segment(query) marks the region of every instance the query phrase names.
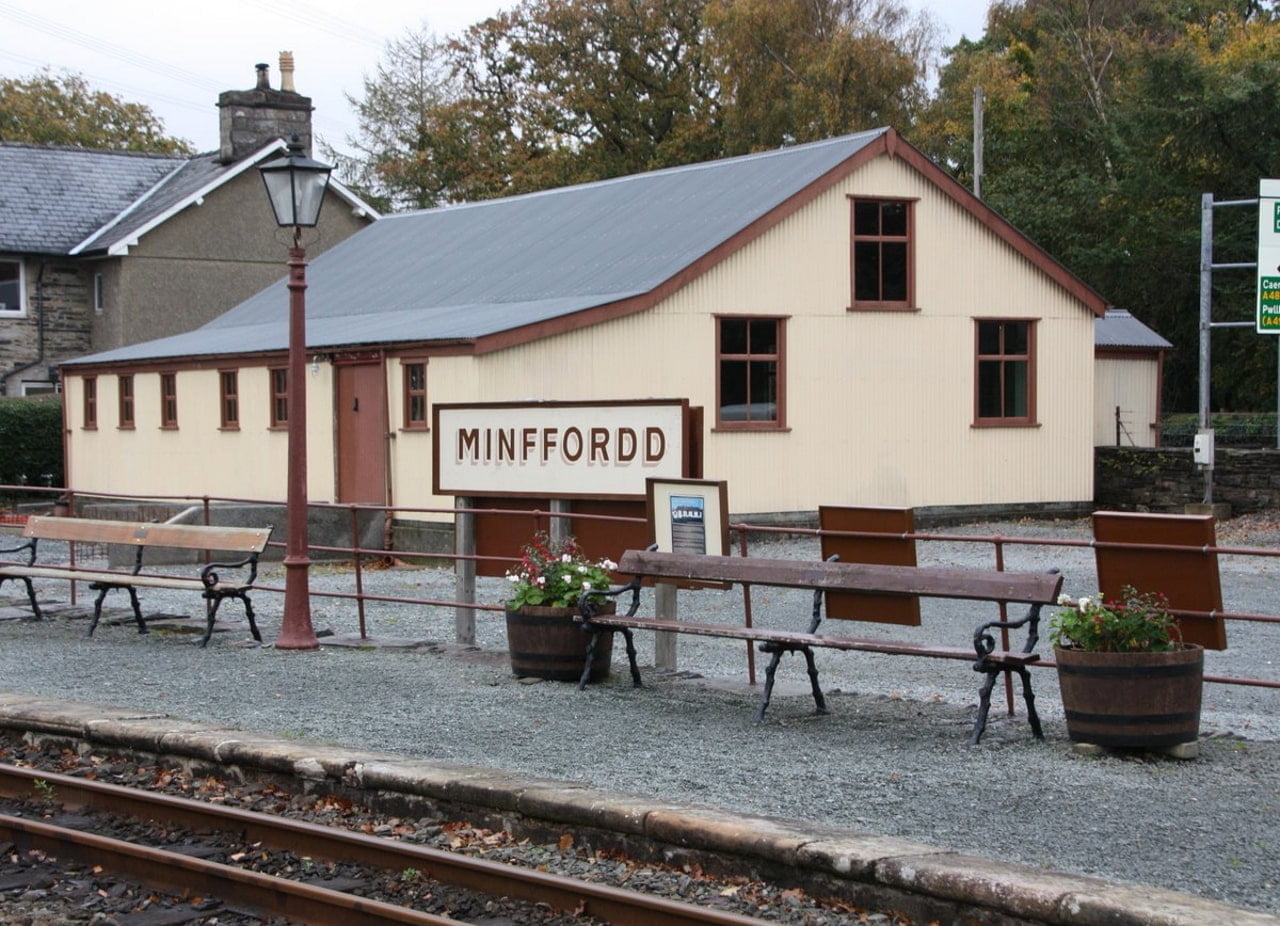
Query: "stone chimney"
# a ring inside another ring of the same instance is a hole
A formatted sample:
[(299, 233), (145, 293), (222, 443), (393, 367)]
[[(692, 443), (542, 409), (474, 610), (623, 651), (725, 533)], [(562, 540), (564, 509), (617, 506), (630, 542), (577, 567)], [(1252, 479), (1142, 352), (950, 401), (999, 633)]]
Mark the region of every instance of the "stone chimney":
[(255, 152), (276, 139), (288, 139), (296, 133), (305, 153), (311, 155), (312, 138), (311, 115), (313, 109), (310, 98), (296, 93), (293, 81), (293, 56), (291, 52), (281, 52), (279, 60), (282, 78), (280, 90), (272, 90), (268, 76), (269, 64), (256, 64), (257, 74), (256, 86), (252, 90), (223, 92), (219, 95), (218, 106), (220, 110), (220, 141), (219, 160), (224, 164), (239, 160)]

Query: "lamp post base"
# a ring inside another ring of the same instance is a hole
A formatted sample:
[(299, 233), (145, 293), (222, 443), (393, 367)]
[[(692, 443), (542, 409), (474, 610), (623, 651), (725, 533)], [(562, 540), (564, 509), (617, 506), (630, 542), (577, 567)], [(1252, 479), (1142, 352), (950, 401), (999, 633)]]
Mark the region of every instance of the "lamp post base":
[(294, 558), (287, 555), (284, 561), (285, 573), (285, 596), (283, 620), (281, 632), (275, 644), (277, 649), (296, 650), (318, 649), (319, 643), (312, 626), (310, 611), (308, 574), (311, 561), (308, 557)]

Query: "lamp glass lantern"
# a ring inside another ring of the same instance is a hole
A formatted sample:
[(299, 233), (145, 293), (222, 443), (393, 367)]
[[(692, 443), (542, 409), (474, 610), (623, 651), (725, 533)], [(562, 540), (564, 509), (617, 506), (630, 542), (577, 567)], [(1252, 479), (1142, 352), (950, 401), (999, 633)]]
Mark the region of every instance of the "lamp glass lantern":
[(306, 156), (296, 133), (290, 140), (286, 156), (264, 164), (259, 168), (278, 226), (298, 229), (316, 226), (333, 167)]

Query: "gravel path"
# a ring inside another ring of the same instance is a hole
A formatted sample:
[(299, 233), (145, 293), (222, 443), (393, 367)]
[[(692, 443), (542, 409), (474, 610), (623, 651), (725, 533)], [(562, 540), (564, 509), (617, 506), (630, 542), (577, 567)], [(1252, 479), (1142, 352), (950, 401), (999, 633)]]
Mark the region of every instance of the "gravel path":
[[(823, 652), (817, 656), (832, 715), (815, 718), (801, 659), (785, 659), (766, 723), (750, 723), (758, 689), (746, 686), (745, 643), (682, 637), (679, 672), (655, 672), (649, 634), (636, 635), (648, 690), (631, 689), (622, 654), (615, 652), (613, 677), (580, 693), (569, 683), (523, 683), (509, 673), (502, 616), (481, 611), (476, 649), (453, 645), (453, 609), (374, 603), (367, 607), (369, 646), (328, 645), (307, 654), (249, 645), (246, 625), (233, 621), (202, 651), (188, 626), (139, 638), (128, 623), (104, 623), (91, 641), (69, 608), (44, 623), (19, 621), (19, 591), (5, 584), (0, 596), (0, 689), (85, 702), (161, 709), (175, 716), (349, 746), (510, 770), (747, 812), (813, 820), (924, 842), (974, 855), (1180, 890), (1280, 913), (1280, 690), (1206, 685), (1200, 758), (1190, 762), (1151, 757), (1083, 757), (1070, 750), (1053, 673), (1032, 672), (1048, 742), (1034, 742), (1021, 715), (1007, 719), (999, 708), (980, 747), (965, 747), (980, 678), (959, 662)], [(1280, 679), (1280, 627), (1233, 622), (1225, 652), (1207, 654), (1207, 673)], [(1226, 609), (1275, 613), (1280, 560), (1223, 556), (1221, 566)], [(1006, 569), (1063, 569), (1068, 594), (1096, 592), (1091, 549), (1009, 546)], [(930, 642), (960, 643), (990, 611), (956, 603), (926, 603), (922, 628), (885, 630), (894, 639), (909, 631)], [(365, 574), (366, 592), (452, 599), (451, 572), (390, 568)], [(1086, 522), (995, 522), (948, 529), (948, 533), (1087, 539)], [(754, 599), (757, 623), (794, 627), (807, 617), (808, 594), (757, 588)], [(992, 565), (989, 544), (922, 543), (921, 564)], [(741, 607), (741, 591), (680, 593), (683, 613), (735, 615)], [(358, 630), (352, 604), (315, 597), (314, 626), (344, 636)], [(1276, 547), (1280, 531), (1257, 521), (1223, 525), (1219, 543)], [(143, 594), (147, 614), (199, 615), (192, 595)], [(815, 557), (816, 541), (753, 543), (753, 555)], [(332, 566), (313, 569), (312, 589), (351, 590), (350, 574)], [(278, 633), (279, 599), (259, 594), (259, 619), (268, 642)], [(482, 601), (501, 601), (501, 582), (483, 582)], [(274, 566), (262, 581), (281, 584)]]

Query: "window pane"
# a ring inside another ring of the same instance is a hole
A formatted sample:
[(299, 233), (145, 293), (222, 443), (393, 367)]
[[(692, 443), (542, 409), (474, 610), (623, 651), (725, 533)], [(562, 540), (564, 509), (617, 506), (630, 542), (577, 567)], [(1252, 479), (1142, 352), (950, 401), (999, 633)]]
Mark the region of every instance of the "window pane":
[(770, 421), (777, 420), (777, 364), (772, 361), (754, 361), (749, 364), (750, 390), (748, 409), (748, 419), (755, 421)]
[(998, 418), (1002, 416), (1001, 382), (1000, 384), (1001, 363), (993, 361), (983, 361), (978, 364), (978, 417), (983, 418)]
[(996, 355), (1001, 353), (1000, 346), (1000, 334), (1001, 324), (994, 322), (978, 322), (978, 352), (983, 355)]
[(881, 234), (906, 237), (907, 233), (907, 204), (903, 202), (885, 202), (881, 207), (882, 223)]
[(744, 319), (722, 319), (720, 322), (721, 354), (744, 354), (748, 352), (748, 321)]
[(745, 420), (748, 399), (747, 382), (747, 362), (739, 360), (727, 360), (721, 362), (720, 375), (721, 420)]
[(907, 247), (905, 243), (886, 242), (882, 246), (882, 287), (881, 300), (888, 302), (905, 302), (907, 298)]
[(749, 350), (750, 354), (776, 354), (778, 350), (777, 337), (778, 323), (773, 319), (751, 321), (749, 327), (750, 331)]
[(1003, 352), (1007, 355), (1025, 355), (1028, 351), (1028, 333), (1029, 327), (1028, 323), (1008, 322), (1003, 324), (1004, 334), (1004, 348)]
[(424, 388), (425, 368), (425, 364), (411, 364), (408, 369), (409, 371), (409, 388), (413, 391), (420, 391)]
[(1004, 364), (1004, 386), (1005, 392), (1004, 413), (1005, 417), (1022, 418), (1028, 417), (1028, 364), (1024, 361), (1009, 361)]
[(880, 203), (872, 201), (856, 201), (854, 205), (854, 235), (880, 235)]
[(17, 262), (7, 261), (0, 261), (0, 311), (16, 312), (21, 308), (20, 290), (20, 267)]
[(855, 302), (874, 302), (880, 300), (880, 249), (877, 242), (857, 242), (854, 247), (854, 260)]

